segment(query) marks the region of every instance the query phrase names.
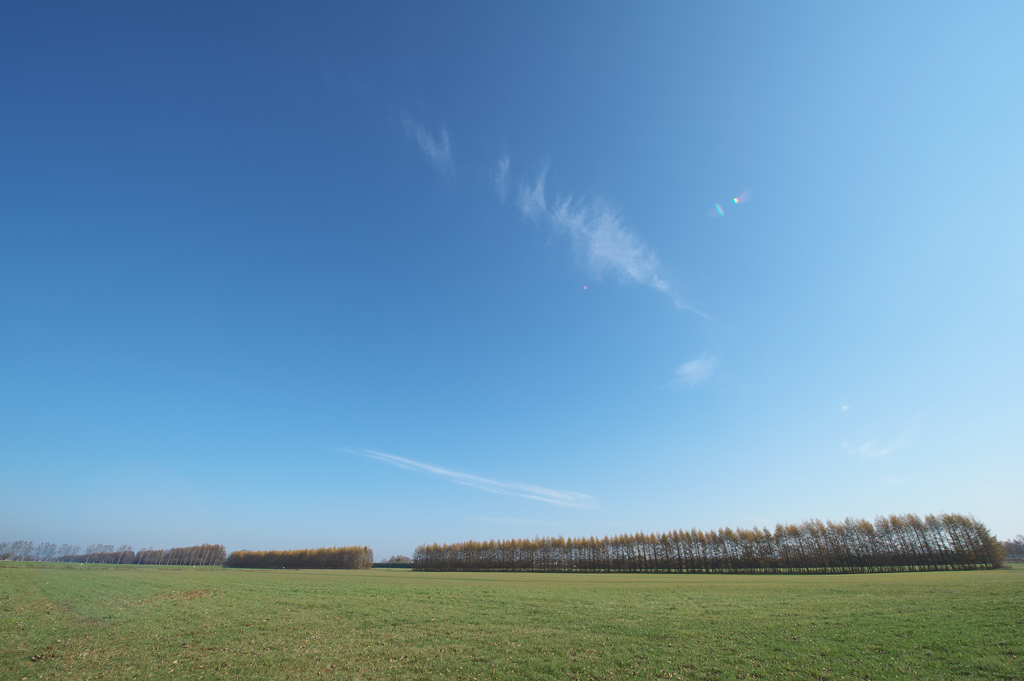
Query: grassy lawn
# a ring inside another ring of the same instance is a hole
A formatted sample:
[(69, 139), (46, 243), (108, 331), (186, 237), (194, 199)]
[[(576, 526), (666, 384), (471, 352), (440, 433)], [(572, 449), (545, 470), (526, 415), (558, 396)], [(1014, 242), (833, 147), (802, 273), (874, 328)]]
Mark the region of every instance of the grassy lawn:
[(365, 571), (287, 571), (6, 564), (0, 564), (0, 679), (297, 678), (386, 679), (622, 678), (626, 677), (704, 679), (769, 678), (822, 679), (1024, 679), (1024, 569), (977, 572), (818, 576), (461, 574), (385, 569)]

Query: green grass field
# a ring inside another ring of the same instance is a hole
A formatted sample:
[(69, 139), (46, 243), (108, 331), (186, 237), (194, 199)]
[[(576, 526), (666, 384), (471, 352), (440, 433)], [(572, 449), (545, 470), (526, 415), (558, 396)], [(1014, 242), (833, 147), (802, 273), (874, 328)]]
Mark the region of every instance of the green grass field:
[(839, 679), (1024, 679), (1024, 568), (996, 571), (817, 576), (484, 574), (416, 573), (406, 570), (336, 571), (286, 571), (9, 564), (0, 564), (0, 679), (126, 679), (167, 678), (367, 679), (646, 678), (721, 679), (752, 678)]

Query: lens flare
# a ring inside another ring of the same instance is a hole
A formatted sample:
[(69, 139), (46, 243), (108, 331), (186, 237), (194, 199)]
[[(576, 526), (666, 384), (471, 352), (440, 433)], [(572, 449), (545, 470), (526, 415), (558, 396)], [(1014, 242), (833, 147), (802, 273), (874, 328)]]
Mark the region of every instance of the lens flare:
[[(715, 219), (722, 217), (724, 217), (724, 211), (720, 203), (714, 203), (712, 208), (708, 213), (709, 217)], [(730, 200), (731, 204), (736, 205), (747, 202), (749, 199), (749, 190), (744, 190), (742, 193)]]

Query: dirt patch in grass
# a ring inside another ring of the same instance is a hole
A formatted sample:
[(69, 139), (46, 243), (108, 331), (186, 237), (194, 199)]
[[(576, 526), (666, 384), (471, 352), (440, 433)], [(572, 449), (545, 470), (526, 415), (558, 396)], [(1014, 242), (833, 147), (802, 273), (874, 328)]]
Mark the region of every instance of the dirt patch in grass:
[(186, 591), (175, 591), (155, 597), (154, 600), (190, 601), (205, 598), (212, 598), (217, 594), (217, 590), (213, 589), (194, 589)]

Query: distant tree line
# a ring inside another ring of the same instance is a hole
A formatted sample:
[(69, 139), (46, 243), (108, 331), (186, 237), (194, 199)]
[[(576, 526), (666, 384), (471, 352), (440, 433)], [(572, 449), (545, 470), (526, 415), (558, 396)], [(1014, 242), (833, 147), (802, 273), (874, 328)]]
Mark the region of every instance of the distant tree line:
[(327, 569), (367, 569), (373, 566), (373, 550), (367, 547), (350, 546), (286, 551), (251, 551), (245, 550), (233, 551), (224, 563), (224, 567), (245, 568)]
[(1024, 535), (1018, 534), (1014, 539), (1003, 542), (1003, 547), (1007, 558), (1013, 560), (1024, 560)]
[(83, 553), (81, 547), (67, 544), (58, 547), (54, 544), (46, 543), (35, 546), (32, 542), (17, 541), (0, 543), (0, 560), (73, 562), (86, 563), (176, 565), (220, 565), (224, 563), (226, 554), (225, 547), (219, 544), (206, 544), (168, 549), (143, 549), (136, 553), (130, 545), (123, 545), (115, 550), (114, 545), (95, 544), (88, 546)]
[(58, 546), (52, 543), (41, 543), (37, 545), (29, 541), (0, 542), (0, 560), (9, 561), (50, 561), (59, 560), (80, 551), (80, 547), (67, 544)]
[(627, 534), (602, 538), (545, 538), (422, 545), (414, 553), (414, 570), (427, 571), (637, 572), (718, 573), (837, 573), (975, 569), (1002, 567), (1005, 546), (990, 535), (986, 527), (971, 516), (951, 514), (927, 515), (924, 519), (912, 514), (876, 518), (874, 524), (866, 520), (849, 518), (839, 523), (811, 520), (798, 525), (777, 525), (774, 532), (766, 528), (749, 530), (727, 528), (709, 532), (679, 530), (662, 534)]

